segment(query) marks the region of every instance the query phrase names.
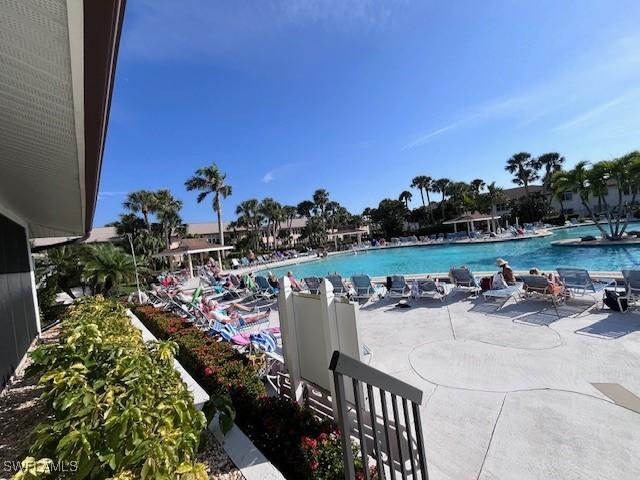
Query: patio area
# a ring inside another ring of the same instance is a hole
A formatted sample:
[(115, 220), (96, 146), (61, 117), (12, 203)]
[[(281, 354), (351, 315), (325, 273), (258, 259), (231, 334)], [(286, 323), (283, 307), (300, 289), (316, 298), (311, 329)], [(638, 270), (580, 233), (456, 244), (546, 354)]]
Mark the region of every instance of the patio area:
[(631, 312), (624, 314), (588, 308), (593, 305), (574, 298), (556, 311), (549, 302), (534, 300), (514, 304), (512, 300), (501, 310), (496, 311), (497, 303), (454, 292), (443, 302), (427, 299), (410, 300), (410, 308), (396, 308), (398, 299), (386, 299), (360, 306), (360, 338), (373, 351), (363, 361), (419, 388), (425, 392), (421, 410), (430, 480), (494, 479), (638, 479), (640, 471), (640, 374), (640, 313)]
[(361, 338), (371, 349), (370, 364), (424, 390), (424, 400), (421, 409), (430, 479), (526, 479), (561, 478), (636, 479), (640, 474), (640, 397), (640, 358), (640, 314), (593, 310), (585, 312), (589, 305), (573, 300), (556, 311), (549, 303), (532, 300), (518, 304), (511, 303), (497, 312), (494, 302), (468, 298), (462, 293), (454, 293), (443, 303), (427, 299), (410, 301), (412, 308), (395, 308), (396, 300), (384, 300), (361, 307)]

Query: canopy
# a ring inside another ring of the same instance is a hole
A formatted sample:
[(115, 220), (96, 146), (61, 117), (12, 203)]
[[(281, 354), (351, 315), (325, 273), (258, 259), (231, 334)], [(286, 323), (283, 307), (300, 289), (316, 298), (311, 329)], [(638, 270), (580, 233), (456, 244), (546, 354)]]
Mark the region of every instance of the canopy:
[(162, 257), (180, 256), (187, 255), (189, 264), (190, 275), (193, 277), (193, 268), (191, 256), (193, 254), (212, 252), (217, 252), (218, 260), (220, 267), (222, 264), (220, 252), (224, 251), (233, 250), (234, 247), (214, 244), (209, 243), (206, 239), (182, 239), (176, 247), (164, 250), (152, 256), (157, 258)]

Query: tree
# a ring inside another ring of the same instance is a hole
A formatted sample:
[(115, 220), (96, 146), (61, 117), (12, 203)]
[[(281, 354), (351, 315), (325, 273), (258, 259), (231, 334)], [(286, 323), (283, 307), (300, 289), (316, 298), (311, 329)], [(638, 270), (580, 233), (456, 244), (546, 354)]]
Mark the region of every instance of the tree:
[[(496, 186), (495, 182), (490, 183), (492, 184), (487, 185), (487, 192), (486, 196), (489, 201), (491, 210), (492, 217), (496, 217), (497, 215), (497, 205), (505, 201), (505, 197), (504, 192), (502, 188)], [(494, 231), (497, 231), (497, 219), (493, 218), (492, 221)]]
[(445, 197), (448, 193), (448, 189), (451, 182), (448, 178), (443, 178), (436, 180), (432, 183), (432, 188), (434, 192), (442, 194), (441, 209), (442, 216), (442, 220), (446, 219), (445, 218)]
[(267, 236), (267, 247), (269, 247), (269, 239), (271, 236), (273, 243), (273, 247), (275, 250), (277, 246), (276, 244), (277, 232), (279, 227), (279, 223), (282, 221), (283, 217), (282, 207), (280, 203), (269, 197), (266, 197), (260, 204), (259, 211), (267, 222), (266, 228)]
[(575, 192), (579, 197), (583, 205), (587, 211), (590, 217), (594, 220), (597, 227), (605, 238), (609, 235), (599, 223), (589, 203), (589, 197), (591, 193), (591, 186), (589, 176), (588, 162), (582, 161), (576, 164), (572, 170), (568, 171), (560, 171), (555, 173), (552, 177), (552, 184), (556, 195), (566, 192), (571, 191)]
[(213, 209), (217, 215), (220, 245), (224, 247), (224, 229), (222, 223), (222, 204), (221, 199), (226, 198), (232, 194), (232, 187), (225, 183), (226, 178), (226, 174), (222, 173), (216, 164), (212, 162), (212, 165), (200, 168), (195, 172), (196, 174), (185, 182), (185, 186), (188, 192), (195, 190), (200, 191), (197, 198), (197, 202), (200, 203), (210, 194), (212, 195), (212, 205)]
[(237, 223), (245, 227), (249, 233), (249, 243), (254, 247), (252, 248), (257, 249), (260, 236), (259, 233), (263, 217), (259, 208), (260, 205), (258, 199), (249, 199), (241, 202), (237, 207), (235, 212), (238, 217)]
[(169, 249), (171, 245), (171, 238), (174, 232), (179, 230), (183, 227), (183, 223), (179, 213), (182, 207), (182, 202), (174, 197), (168, 189), (159, 190), (155, 193), (156, 203), (154, 207), (156, 214), (161, 225), (162, 234), (165, 241), (166, 248)]
[(67, 245), (48, 249), (45, 255), (36, 258), (36, 282), (39, 284), (44, 281), (50, 284), (55, 284), (57, 290), (67, 293), (72, 299), (76, 298), (72, 290), (72, 288), (82, 284), (82, 266), (80, 262), (80, 255), (83, 245)]
[(323, 218), (325, 217), (325, 212), (326, 206), (329, 201), (329, 193), (324, 189), (319, 189), (314, 192), (313, 196), (313, 200), (314, 204), (318, 207)]
[(315, 206), (314, 202), (307, 200), (306, 200), (299, 203), (296, 208), (299, 216), (308, 218), (311, 217), (311, 213), (313, 209)]
[(472, 189), (476, 196), (479, 195), (482, 190), (486, 185), (483, 179), (474, 179), (470, 184)]
[(383, 199), (376, 209), (372, 210), (372, 220), (378, 224), (382, 230), (384, 236), (388, 238), (400, 235), (402, 235), (407, 215), (407, 210), (405, 205), (399, 200), (387, 199)]
[(536, 169), (541, 169), (544, 171), (543, 180), (543, 185), (546, 192), (550, 190), (550, 185), (551, 179), (554, 173), (561, 170), (566, 158), (555, 152), (550, 152), (539, 156), (535, 161)]
[(529, 153), (523, 152), (519, 152), (508, 159), (505, 170), (514, 175), (513, 182), (524, 187), (526, 196), (530, 196), (529, 187), (530, 183), (538, 178), (536, 161)]
[(407, 209), (409, 208), (409, 203), (412, 199), (412, 195), (410, 191), (409, 191), (404, 190), (399, 196), (399, 201), (404, 202)]
[(130, 234), (134, 237), (143, 231), (150, 231), (150, 226), (146, 225), (145, 220), (140, 218), (132, 212), (127, 214), (120, 214), (120, 218), (118, 221), (112, 222), (106, 225), (107, 226), (115, 227), (118, 235), (122, 236)]
[(132, 256), (126, 253), (121, 249), (109, 243), (87, 246), (82, 255), (81, 261), (84, 268), (83, 277), (91, 286), (94, 293), (102, 293), (107, 294), (114, 288), (125, 282), (132, 281), (135, 277), (135, 268)]
[(150, 225), (149, 214), (155, 211), (156, 200), (154, 192), (146, 190), (140, 190), (138, 191), (130, 192), (127, 197), (126, 201), (123, 203), (123, 207), (133, 213), (142, 213), (147, 230), (150, 230)]
[(417, 176), (412, 179), (411, 187), (419, 189), (421, 197), (423, 207), (425, 206), (424, 195), (425, 193), (427, 197), (428, 212), (431, 222), (433, 219), (433, 213), (431, 210), (431, 203), (429, 193), (432, 189), (433, 183), (432, 177), (423, 175), (421, 176)]

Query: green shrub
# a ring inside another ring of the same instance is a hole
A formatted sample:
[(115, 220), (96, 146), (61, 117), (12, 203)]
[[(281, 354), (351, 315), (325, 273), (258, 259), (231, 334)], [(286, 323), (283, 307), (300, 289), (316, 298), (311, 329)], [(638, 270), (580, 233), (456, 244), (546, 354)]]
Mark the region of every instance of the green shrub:
[[(173, 358), (178, 346), (170, 341), (147, 344), (143, 342), (139, 331), (131, 325), (123, 305), (97, 297), (80, 301), (71, 308), (62, 324), (61, 343), (38, 347), (32, 354), (33, 362), (28, 374), (40, 374), (40, 383), (47, 386), (42, 397), (51, 408), (53, 417), (37, 428), (30, 451), (31, 458), (25, 460), (27, 467), (14, 478), (40, 478), (47, 458), (77, 466), (72, 478), (105, 479), (109, 478), (174, 479), (208, 479), (205, 466), (194, 462), (201, 433), (206, 423), (204, 414), (195, 409), (192, 396), (173, 367)], [(54, 471), (46, 478), (69, 478), (69, 472), (58, 472)]]

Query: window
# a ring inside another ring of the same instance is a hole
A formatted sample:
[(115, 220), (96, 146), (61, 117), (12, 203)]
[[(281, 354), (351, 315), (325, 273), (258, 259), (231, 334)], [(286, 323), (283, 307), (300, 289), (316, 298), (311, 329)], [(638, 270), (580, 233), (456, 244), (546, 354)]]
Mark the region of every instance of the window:
[(565, 212), (566, 214), (570, 215), (574, 213), (574, 209), (572, 208), (568, 208), (570, 209), (566, 209)]
[(564, 192), (562, 196), (562, 200), (565, 201), (572, 201), (573, 197), (573, 192)]

